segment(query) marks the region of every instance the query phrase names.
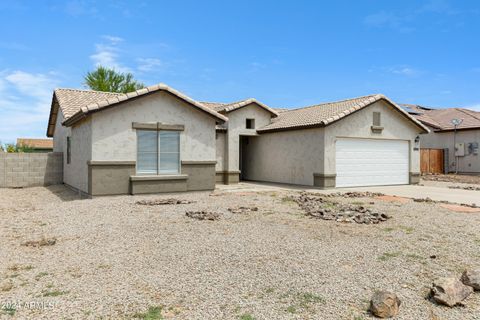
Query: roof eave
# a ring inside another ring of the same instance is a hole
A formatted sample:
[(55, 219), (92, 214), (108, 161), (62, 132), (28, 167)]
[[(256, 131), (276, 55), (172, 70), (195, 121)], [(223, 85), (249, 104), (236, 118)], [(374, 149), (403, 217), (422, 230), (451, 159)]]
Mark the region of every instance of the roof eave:
[(132, 92), (116, 98), (116, 101), (107, 103), (103, 100), (96, 103), (91, 104), (84, 107), (72, 116), (61, 123), (66, 126), (71, 126), (82, 119), (93, 113), (105, 110), (127, 101), (132, 101), (138, 98), (143, 97), (156, 92), (163, 91), (175, 96), (180, 99), (198, 108), (198, 110), (203, 112), (215, 118), (219, 124), (228, 121), (228, 118), (213, 110), (208, 109), (194, 100), (163, 84), (152, 86)]

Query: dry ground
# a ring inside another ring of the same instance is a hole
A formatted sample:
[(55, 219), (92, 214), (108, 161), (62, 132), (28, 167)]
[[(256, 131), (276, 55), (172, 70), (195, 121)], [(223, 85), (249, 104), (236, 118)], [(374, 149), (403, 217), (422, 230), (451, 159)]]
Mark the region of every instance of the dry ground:
[(422, 176), (422, 180), (427, 181), (433, 181), (448, 182), (455, 183), (472, 184), (476, 184), (480, 185), (480, 175), (470, 175), (450, 174), (427, 174)]
[[(369, 299), (375, 290), (384, 289), (395, 291), (403, 301), (398, 319), (480, 319), (480, 292), (470, 296), (466, 307), (448, 308), (436, 305), (426, 299), (432, 279), (439, 276), (459, 276), (465, 267), (480, 266), (480, 213), (455, 213), (435, 204), (366, 199), (336, 199), (343, 202), (361, 203), (392, 215), (392, 219), (377, 225), (346, 224), (309, 218), (287, 197), (294, 195), (294, 191), (247, 193), (200, 192), (174, 195), (180, 199), (190, 199), (197, 203), (160, 206), (141, 206), (134, 203), (142, 199), (165, 199), (173, 195), (107, 197), (81, 201), (61, 185), (48, 188), (0, 189), (0, 303), (17, 302), (16, 306), (0, 312), (4, 318), (87, 319), (126, 319), (159, 315), (167, 319), (366, 319), (371, 317), (366, 311)], [(217, 210), (225, 215), (218, 221), (198, 221), (185, 216), (185, 210)], [(55, 245), (36, 247), (21, 245), (30, 240), (42, 239), (57, 238)], [(240, 206), (258, 206), (258, 211), (245, 214), (231, 214), (226, 208)], [(29, 308), (23, 303), (37, 303)]]

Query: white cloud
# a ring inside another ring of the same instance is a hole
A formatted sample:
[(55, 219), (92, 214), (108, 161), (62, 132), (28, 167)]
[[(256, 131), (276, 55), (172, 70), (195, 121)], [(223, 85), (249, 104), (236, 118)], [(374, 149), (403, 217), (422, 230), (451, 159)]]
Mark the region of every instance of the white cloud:
[(137, 69), (140, 71), (145, 72), (149, 72), (154, 70), (158, 70), (160, 68), (164, 66), (164, 64), (160, 59), (154, 58), (138, 58), (137, 61), (139, 65), (138, 65)]
[(417, 70), (413, 68), (409, 67), (394, 67), (396, 68), (391, 68), (390, 70), (392, 73), (407, 76), (414, 76), (419, 74), (420, 72)]
[(117, 36), (105, 35), (101, 37), (107, 40), (111, 43), (113, 44), (117, 44), (124, 41), (124, 39), (120, 37)]
[(0, 72), (0, 142), (15, 142), (16, 138), (21, 136), (32, 137), (45, 137), (46, 128), (48, 119), (53, 89), (59, 84), (54, 73), (31, 73), (24, 71), (19, 70), (15, 71), (6, 71)]
[(119, 62), (119, 54), (120, 50), (118, 44), (124, 40), (119, 37), (106, 35), (101, 37), (106, 40), (106, 43), (95, 44), (95, 53), (90, 56), (90, 58), (94, 63), (95, 66), (102, 66), (115, 69), (120, 72), (130, 72), (130, 69)]
[(465, 106), (464, 108), (480, 112), (480, 103), (476, 104), (474, 104), (469, 106)]
[(383, 28), (387, 27), (398, 31), (404, 33), (414, 31), (414, 27), (408, 26), (409, 17), (403, 16), (402, 17), (390, 12), (383, 11), (366, 16), (363, 21), (365, 25), (375, 28)]

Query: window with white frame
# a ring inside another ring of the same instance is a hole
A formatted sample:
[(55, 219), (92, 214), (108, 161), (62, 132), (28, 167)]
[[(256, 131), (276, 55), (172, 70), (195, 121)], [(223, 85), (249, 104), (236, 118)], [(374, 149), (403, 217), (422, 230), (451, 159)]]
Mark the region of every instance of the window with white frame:
[(137, 130), (137, 174), (175, 174), (180, 172), (180, 131), (166, 131), (144, 130)]

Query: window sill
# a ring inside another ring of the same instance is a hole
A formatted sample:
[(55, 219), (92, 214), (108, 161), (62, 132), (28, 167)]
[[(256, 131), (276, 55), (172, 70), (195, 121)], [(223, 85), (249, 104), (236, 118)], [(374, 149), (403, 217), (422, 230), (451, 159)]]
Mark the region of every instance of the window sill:
[(140, 175), (130, 176), (130, 180), (133, 181), (152, 181), (171, 180), (186, 180), (188, 179), (188, 175), (184, 174), (173, 174), (171, 175)]
[(371, 131), (374, 133), (382, 133), (383, 130), (385, 128), (381, 126), (371, 126)]

